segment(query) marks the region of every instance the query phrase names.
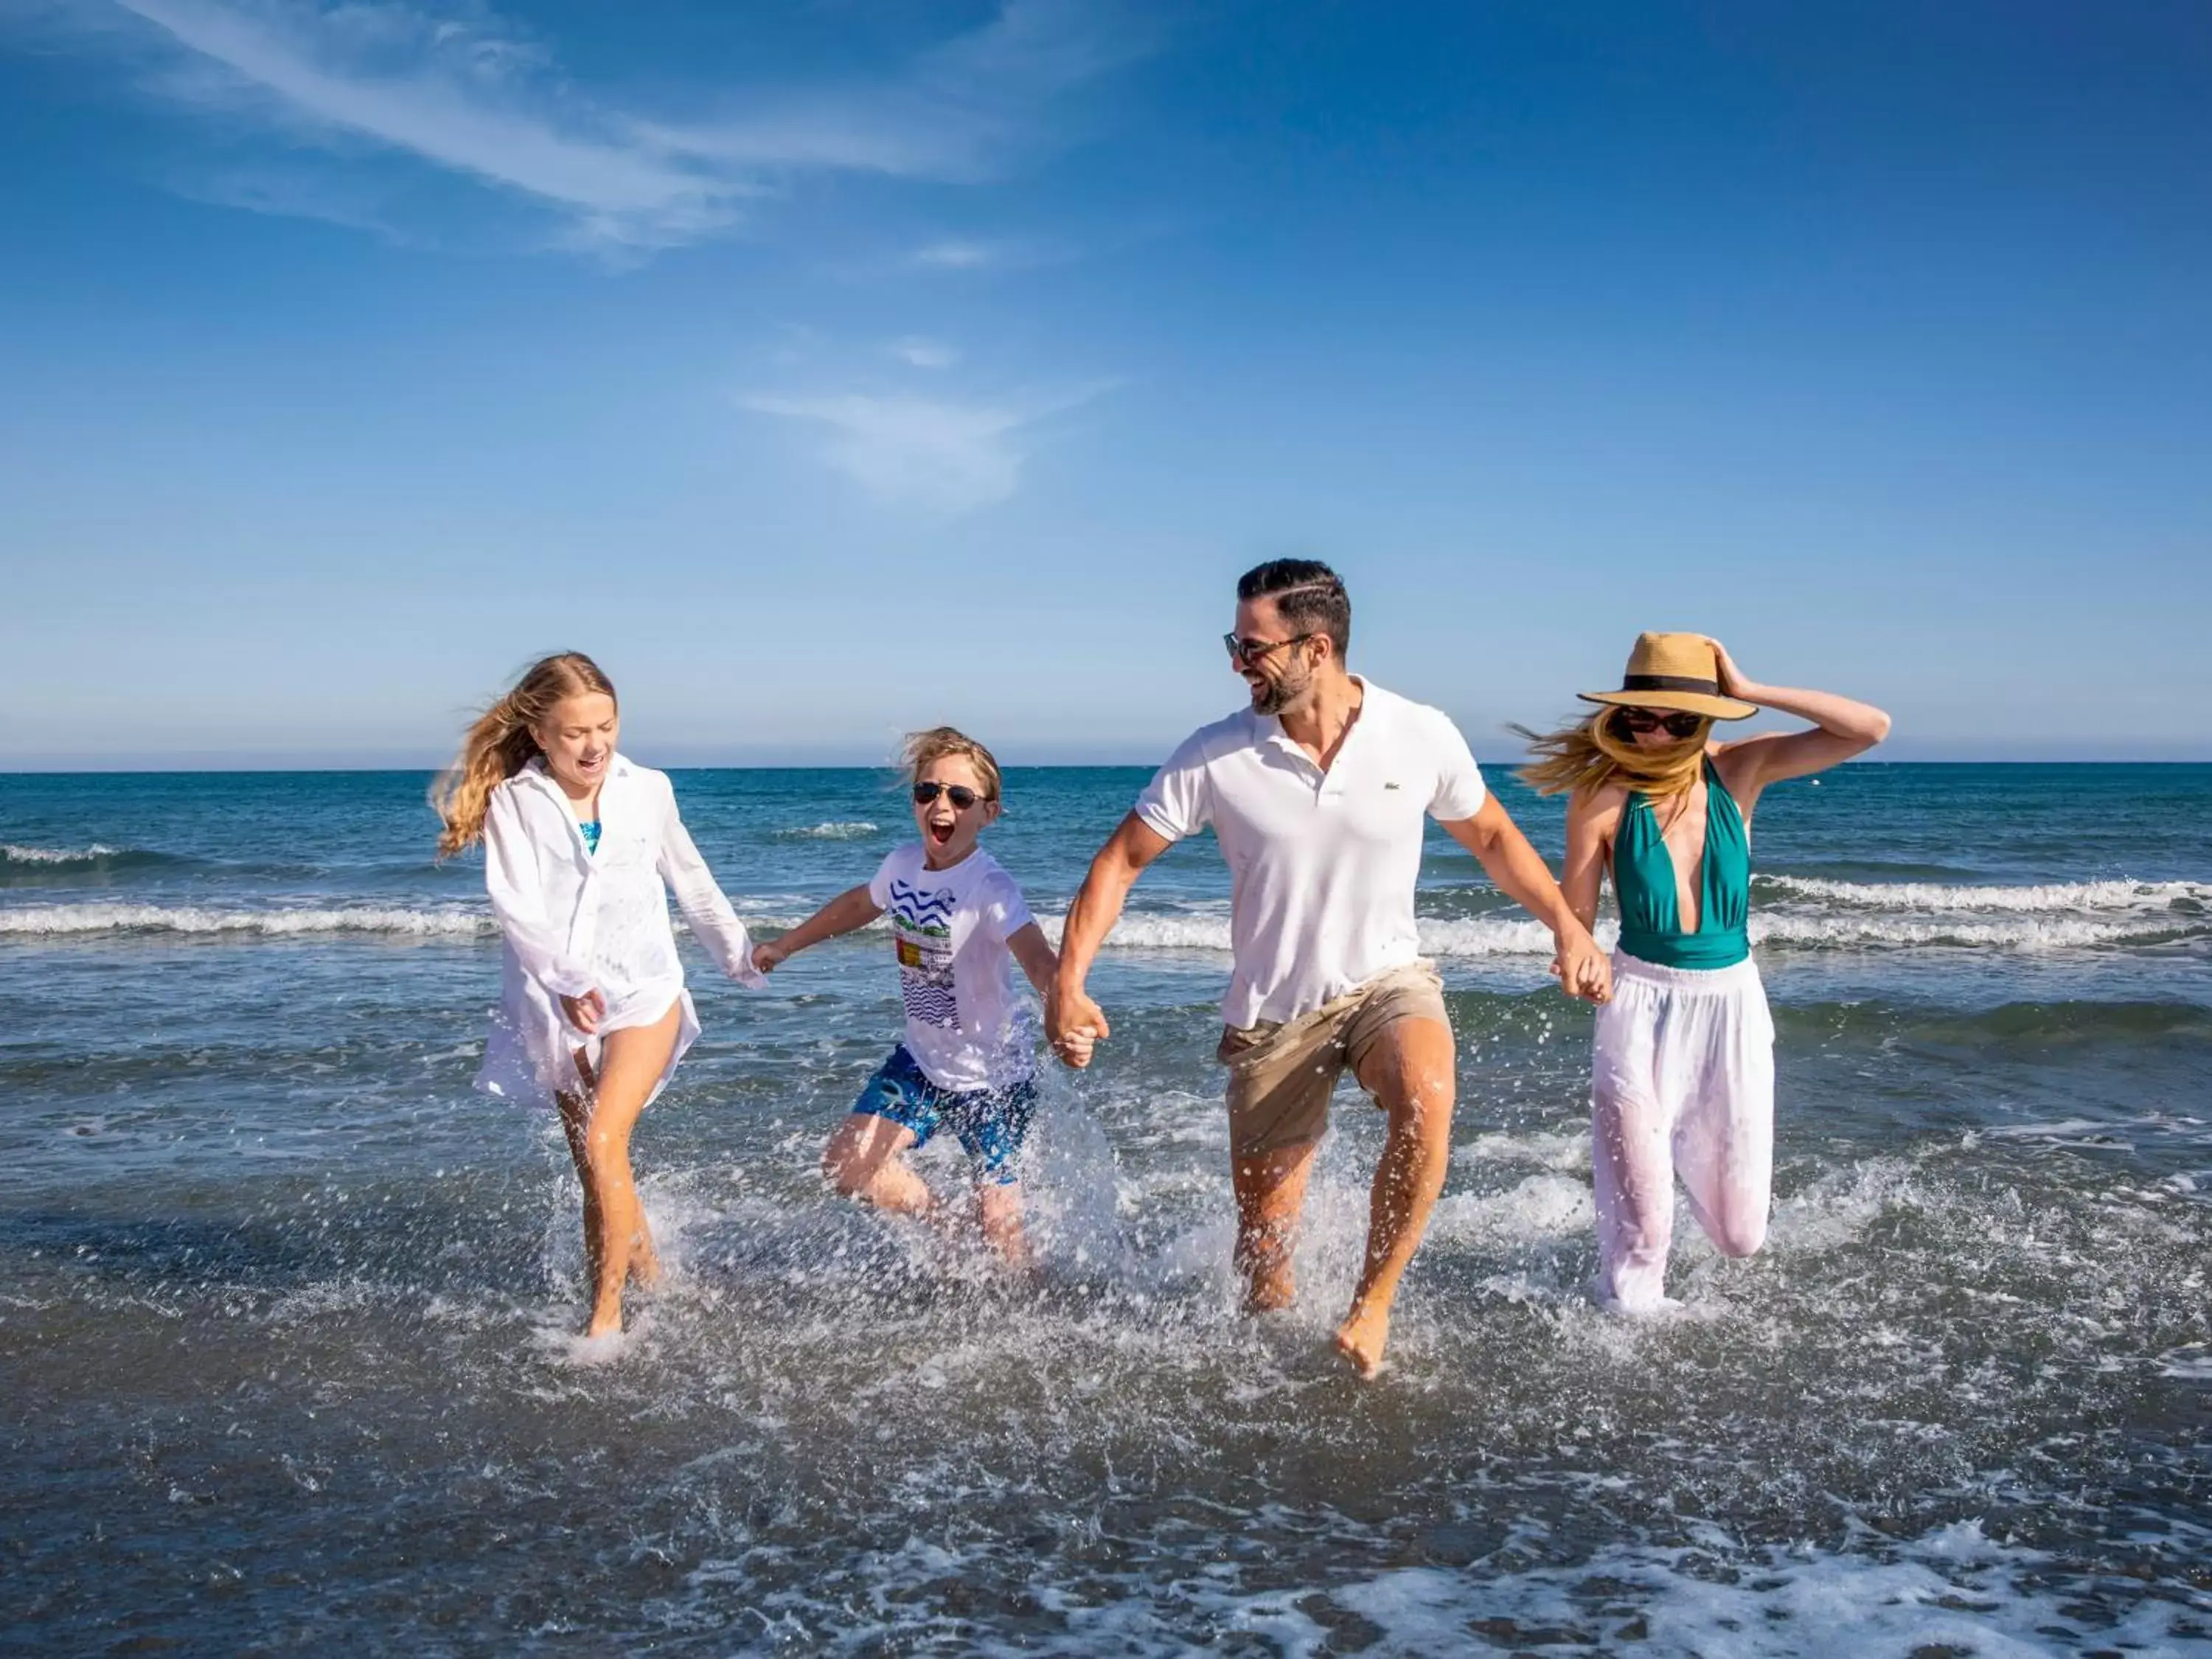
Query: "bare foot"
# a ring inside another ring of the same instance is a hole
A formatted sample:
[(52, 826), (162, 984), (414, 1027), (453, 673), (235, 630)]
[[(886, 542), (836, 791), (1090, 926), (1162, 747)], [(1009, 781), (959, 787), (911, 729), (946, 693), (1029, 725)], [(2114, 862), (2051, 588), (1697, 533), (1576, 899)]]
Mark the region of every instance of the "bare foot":
[(1356, 1308), (1336, 1330), (1334, 1340), (1337, 1349), (1346, 1358), (1363, 1380), (1371, 1380), (1379, 1375), (1383, 1365), (1382, 1355), (1389, 1339), (1389, 1313), (1388, 1308), (1363, 1310)]
[(619, 1335), (622, 1330), (622, 1309), (618, 1300), (609, 1305), (596, 1306), (583, 1334), (587, 1340)]

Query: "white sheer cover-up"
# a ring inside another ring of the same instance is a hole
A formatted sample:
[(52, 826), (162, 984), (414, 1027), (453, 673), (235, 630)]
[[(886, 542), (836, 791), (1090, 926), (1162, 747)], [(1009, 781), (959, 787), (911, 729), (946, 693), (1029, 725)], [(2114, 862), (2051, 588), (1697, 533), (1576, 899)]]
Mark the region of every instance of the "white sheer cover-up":
[[(596, 1067), (602, 1036), (617, 1030), (653, 1024), (678, 1004), (683, 1012), (678, 1041), (653, 1092), (656, 1097), (701, 1030), (677, 951), (667, 902), (672, 893), (692, 933), (729, 977), (752, 986), (763, 981), (750, 966), (750, 940), (684, 826), (666, 775), (615, 756), (597, 803), (601, 832), (596, 854), (589, 849), (562, 788), (537, 759), (493, 791), (485, 825), (486, 889), (503, 935), (503, 983), (476, 1087), (520, 1103), (550, 1109), (559, 1093), (589, 1094), (574, 1058), (580, 1049)], [(558, 1000), (594, 990), (606, 1000), (599, 1036), (586, 1037), (566, 1021)]]

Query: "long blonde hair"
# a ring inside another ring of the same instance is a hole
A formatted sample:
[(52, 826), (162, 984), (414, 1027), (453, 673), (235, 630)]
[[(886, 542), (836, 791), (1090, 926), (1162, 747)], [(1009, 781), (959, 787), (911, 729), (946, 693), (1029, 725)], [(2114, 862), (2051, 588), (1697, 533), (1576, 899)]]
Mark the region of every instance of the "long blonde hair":
[(910, 781), (918, 779), (921, 771), (938, 760), (951, 756), (969, 760), (983, 787), (983, 799), (993, 803), (1000, 800), (1002, 782), (1000, 767), (986, 746), (951, 726), (939, 726), (908, 734), (902, 745), (901, 758)]
[(540, 752), (533, 732), (565, 697), (597, 693), (615, 697), (614, 685), (591, 659), (580, 653), (566, 652), (543, 658), (526, 670), (514, 687), (492, 704), (469, 728), (455, 761), (433, 784), (429, 801), (444, 824), (437, 848), (441, 859), (459, 854), (481, 839), (492, 792)]
[(1686, 793), (1698, 780), (1713, 720), (1704, 718), (1692, 737), (1647, 749), (1613, 729), (1613, 707), (1606, 707), (1547, 735), (1518, 726), (1512, 728), (1528, 739), (1534, 759), (1516, 775), (1541, 795), (1595, 791), (1616, 781), (1650, 797), (1666, 797)]

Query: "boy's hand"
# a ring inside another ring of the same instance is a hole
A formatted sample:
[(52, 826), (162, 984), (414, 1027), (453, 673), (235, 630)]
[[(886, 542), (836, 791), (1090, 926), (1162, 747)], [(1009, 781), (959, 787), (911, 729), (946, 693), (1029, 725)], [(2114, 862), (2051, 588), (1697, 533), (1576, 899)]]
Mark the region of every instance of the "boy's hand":
[(1057, 981), (1046, 1000), (1047, 1036), (1050, 1044), (1063, 1062), (1078, 1070), (1088, 1066), (1096, 1042), (1109, 1036), (1111, 1029), (1101, 1007), (1080, 988)]
[(787, 957), (787, 952), (780, 943), (763, 942), (754, 946), (751, 960), (754, 971), (763, 975), (769, 974)]
[(574, 1029), (587, 1036), (596, 1034), (599, 1024), (605, 1012), (605, 1000), (601, 992), (595, 988), (579, 997), (560, 997), (559, 1002), (564, 1018)]
[(1092, 1059), (1097, 1034), (1091, 1028), (1087, 1026), (1065, 1033), (1054, 1049), (1066, 1064), (1077, 1069), (1086, 1068)]

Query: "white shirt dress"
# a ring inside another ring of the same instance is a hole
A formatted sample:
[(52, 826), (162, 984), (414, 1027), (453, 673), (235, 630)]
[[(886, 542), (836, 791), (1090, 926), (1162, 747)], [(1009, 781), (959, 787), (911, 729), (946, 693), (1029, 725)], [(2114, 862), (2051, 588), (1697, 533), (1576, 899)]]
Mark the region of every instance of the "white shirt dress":
[[(600, 839), (592, 853), (560, 787), (538, 759), (493, 791), (485, 822), (486, 889), (504, 937), (502, 991), (475, 1086), (517, 1103), (550, 1109), (558, 1094), (590, 1095), (574, 1058), (580, 1049), (595, 1068), (605, 1033), (656, 1023), (676, 1004), (683, 1010), (678, 1038), (653, 1093), (656, 1097), (701, 1030), (676, 949), (667, 900), (672, 891), (692, 932), (730, 977), (756, 986), (749, 936), (684, 830), (667, 776), (615, 756), (598, 799)], [(597, 989), (606, 1001), (599, 1036), (587, 1037), (564, 1019), (558, 1000)]]

